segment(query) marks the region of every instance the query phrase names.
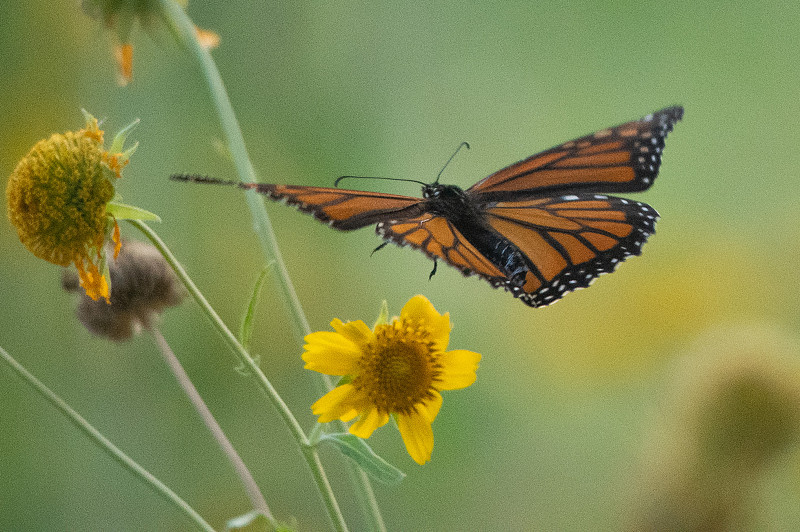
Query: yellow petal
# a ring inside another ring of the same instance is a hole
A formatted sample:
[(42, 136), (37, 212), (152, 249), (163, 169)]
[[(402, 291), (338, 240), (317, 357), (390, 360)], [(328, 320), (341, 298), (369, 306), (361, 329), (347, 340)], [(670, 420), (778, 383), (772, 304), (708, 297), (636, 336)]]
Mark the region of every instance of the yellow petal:
[(416, 295), (409, 300), (403, 308), (401, 312), (400, 319), (407, 319), (415, 321), (420, 320), (429, 331), (436, 351), (443, 351), (447, 348), (451, 326), (449, 312), (442, 315), (438, 313), (430, 301), (424, 295)]
[(450, 390), (464, 388), (474, 383), (476, 379), (476, 372), (481, 356), (480, 354), (466, 350), (454, 350), (440, 354), (438, 361), (441, 367), (439, 376), (434, 383), (435, 387), (440, 390)]
[(416, 406), (420, 414), (425, 416), (427, 420), (431, 423), (434, 421), (442, 405), (443, 399), (440, 393), (433, 391), (433, 398), (424, 402)]
[(114, 227), (112, 237), (114, 244), (114, 250), (113, 257), (116, 261), (121, 250), (121, 238), (119, 226), (115, 218), (114, 223)]
[(340, 419), (344, 418), (351, 419), (358, 413), (359, 396), (354, 386), (350, 384), (346, 384), (333, 389), (318, 400), (312, 406), (312, 413), (321, 417), (317, 420), (321, 423), (326, 423), (335, 419)]
[(415, 462), (421, 465), (429, 460), (433, 449), (434, 440), (431, 424), (424, 415), (415, 412), (411, 414), (397, 414), (397, 421), (398, 427), (409, 454)]
[(377, 408), (372, 408), (367, 412), (362, 414), (360, 419), (350, 427), (349, 432), (363, 439), (369, 438), (374, 431), (388, 422), (389, 415), (385, 413), (380, 413)]
[(358, 361), (361, 356), (361, 352), (355, 344), (338, 333), (325, 331), (311, 333), (305, 337), (306, 345), (302, 358), (306, 363), (305, 368), (329, 375), (346, 375), (351, 374), (356, 370)]
[(335, 331), (354, 343), (358, 346), (362, 346), (374, 338), (374, 334), (362, 320), (358, 320), (345, 323), (338, 319), (334, 319), (331, 324)]
[(82, 259), (74, 261), (79, 274), (80, 286), (83, 287), (87, 295), (94, 300), (98, 300), (101, 296), (105, 299), (107, 304), (110, 304), (110, 289), (106, 278), (101, 274), (97, 265), (92, 262), (88, 262), (88, 270), (84, 268)]

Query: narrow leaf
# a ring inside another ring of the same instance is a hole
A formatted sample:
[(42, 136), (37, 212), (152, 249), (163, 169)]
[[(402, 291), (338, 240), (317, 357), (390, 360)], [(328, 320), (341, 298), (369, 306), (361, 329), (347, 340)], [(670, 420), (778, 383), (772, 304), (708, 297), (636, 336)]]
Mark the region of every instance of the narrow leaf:
[(389, 320), (388, 304), (386, 300), (383, 300), (380, 311), (379, 315), (373, 327), (373, 329), (379, 325), (387, 324)]
[(118, 220), (132, 220), (153, 221), (162, 222), (159, 216), (146, 210), (134, 206), (121, 203), (114, 201), (110, 201), (106, 207), (107, 211), (111, 214)]
[(121, 152), (123, 147), (124, 143), (132, 129), (138, 125), (141, 120), (137, 118), (131, 123), (116, 134), (109, 149), (109, 153), (115, 154)]
[(396, 484), (402, 481), (406, 475), (400, 470), (376, 454), (364, 440), (351, 434), (344, 433), (324, 434), (320, 439), (321, 442), (327, 442), (333, 444), (340, 452), (354, 461), (368, 474), (374, 479), (386, 484)]
[(239, 339), (245, 350), (249, 351), (250, 343), (253, 327), (253, 320), (256, 306), (259, 301), (264, 282), (269, 272), (274, 264), (274, 261), (270, 261), (261, 271), (254, 285), (251, 297), (240, 327), (239, 334)]
[(252, 524), (260, 518), (268, 524), (270, 522), (259, 512), (254, 510), (248, 513), (229, 519), (226, 523), (226, 531), (235, 530), (244, 528)]

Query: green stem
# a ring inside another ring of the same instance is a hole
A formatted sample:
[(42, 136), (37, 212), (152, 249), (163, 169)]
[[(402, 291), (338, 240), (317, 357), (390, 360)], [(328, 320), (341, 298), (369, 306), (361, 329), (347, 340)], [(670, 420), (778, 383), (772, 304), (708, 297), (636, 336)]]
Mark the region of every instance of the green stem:
[(330, 517), (336, 529), (340, 531), (346, 531), (347, 527), (326, 475), (314, 449), (309, 452), (309, 440), (291, 411), (259, 367), (209, 303), (165, 244), (151, 228), (139, 220), (126, 220), (132, 225), (141, 231), (161, 253), (176, 273), (181, 281), (242, 364), (255, 376), (257, 383), (283, 419), (300, 448), (311, 470)]
[[(226, 90), (221, 76), (209, 51), (201, 46), (196, 36), (195, 26), (180, 6), (172, 0), (159, 0), (168, 23), (178, 39), (194, 56), (198, 62), (205, 77), (215, 106), (230, 153), (240, 179), (244, 182), (257, 182), (255, 171), (247, 150), (240, 127)], [(284, 262), (269, 218), (262, 198), (253, 191), (246, 191), (246, 197), (254, 224), (254, 228), (268, 261), (274, 260), (277, 268), (281, 296), (291, 316), (297, 337), (301, 346), (305, 336), (312, 331), (297, 295)], [(358, 493), (358, 500), (369, 505), (362, 510), (372, 519), (372, 529), (379, 531), (386, 530), (370, 481), (364, 472), (348, 461), (348, 467), (352, 468), (350, 479), (357, 479), (354, 486)], [(326, 390), (332, 390), (336, 384), (330, 376), (319, 374)]]
[(254, 509), (266, 519), (274, 529), (278, 529), (278, 524), (271, 512), (265, 499), (248, 468), (237, 452), (199, 393), (160, 330), (151, 323), (147, 323), (145, 328), (150, 331), (165, 361), (201, 419), (228, 459), (239, 477)]
[[(196, 37), (195, 27), (182, 8), (172, 0), (160, 0), (172, 28), (179, 40), (193, 55), (199, 64), (207, 82), (214, 105), (216, 109), (232, 160), (241, 181), (253, 183), (257, 182), (257, 177), (246, 147), (240, 127), (220, 74), (209, 51), (200, 44)], [(263, 199), (255, 191), (246, 191), (246, 198), (254, 223), (254, 228), (265, 253), (270, 259), (274, 258), (278, 269), (281, 294), (292, 316), (296, 334), (299, 340), (312, 331), (290, 279), (277, 242), (271, 222), (264, 207)]]
[(61, 413), (90, 438), (103, 450), (121, 465), (145, 482), (158, 494), (174, 505), (194, 522), (196, 529), (214, 532), (213, 527), (208, 523), (187, 503), (174, 492), (159, 480), (113, 444), (62, 399), (29, 372), (0, 346), (0, 357), (23, 379), (42, 396), (58, 409)]

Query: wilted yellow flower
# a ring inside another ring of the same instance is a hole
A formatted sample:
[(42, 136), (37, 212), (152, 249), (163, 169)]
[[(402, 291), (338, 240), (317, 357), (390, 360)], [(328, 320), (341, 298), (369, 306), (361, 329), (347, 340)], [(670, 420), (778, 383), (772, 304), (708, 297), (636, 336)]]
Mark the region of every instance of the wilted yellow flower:
[(6, 192), (9, 218), (16, 229), (21, 241), (35, 256), (61, 266), (75, 265), (79, 273), (81, 285), (92, 299), (103, 297), (108, 301), (109, 291), (104, 244), (108, 241), (115, 241), (114, 255), (119, 252), (119, 228), (110, 205), (115, 193), (114, 184), (136, 146), (122, 153), (122, 144), (133, 123), (118, 134), (109, 150), (104, 149), (103, 133), (94, 117), (86, 113), (86, 128), (55, 135), (38, 142), (18, 164), (9, 179)]
[(475, 381), (480, 354), (464, 350), (446, 351), (451, 328), (449, 313), (439, 314), (427, 298), (418, 294), (407, 302), (400, 315), (389, 322), (385, 311), (372, 330), (361, 320), (345, 323), (336, 318), (330, 323), (336, 332), (315, 332), (307, 336), (304, 355), (305, 368), (330, 375), (345, 376), (341, 384), (312, 405), (312, 412), (319, 416), (319, 423), (325, 423), (337, 419), (348, 421), (360, 417), (349, 429), (350, 433), (367, 439), (375, 429), (387, 423), (390, 415), (394, 416), (408, 452), (417, 463), (423, 464), (430, 459), (434, 442), (431, 424), (437, 416), (442, 403), (441, 391), (467, 387)]

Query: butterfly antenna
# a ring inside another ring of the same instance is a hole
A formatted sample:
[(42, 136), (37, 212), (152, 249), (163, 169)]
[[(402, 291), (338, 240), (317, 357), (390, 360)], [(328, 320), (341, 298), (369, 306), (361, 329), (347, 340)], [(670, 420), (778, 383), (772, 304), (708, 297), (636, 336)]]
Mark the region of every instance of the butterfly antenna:
[(434, 182), (434, 184), (438, 183), (441, 176), (444, 171), (450, 163), (455, 157), (462, 148), (470, 149), (470, 145), (466, 142), (462, 142), (456, 149), (445, 164), (437, 175), (436, 179)]
[(426, 186), (427, 184), (417, 180), (400, 178), (382, 177), (363, 176), (345, 175), (346, 176), (341, 176), (334, 181), (334, 187), (338, 187), (340, 182), (345, 179), (365, 179), (386, 180), (417, 183), (421, 185)]

